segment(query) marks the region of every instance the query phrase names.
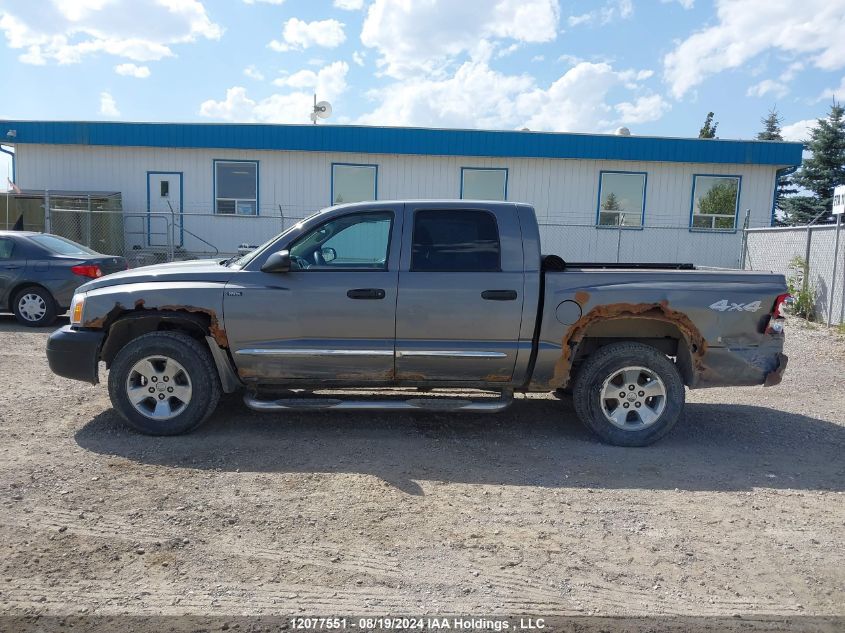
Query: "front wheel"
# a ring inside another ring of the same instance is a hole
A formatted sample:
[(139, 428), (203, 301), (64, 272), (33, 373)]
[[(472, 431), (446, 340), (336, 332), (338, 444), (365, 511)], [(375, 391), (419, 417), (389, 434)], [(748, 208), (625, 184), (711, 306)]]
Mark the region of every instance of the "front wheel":
[(183, 333), (164, 331), (148, 333), (128, 343), (116, 356), (109, 373), (109, 393), (113, 406), (133, 428), (147, 435), (176, 435), (193, 430), (210, 416), (219, 401), (221, 390), (218, 376), (209, 351), (203, 344)]
[(602, 347), (589, 356), (578, 372), (573, 389), (575, 411), (583, 423), (607, 443), (622, 446), (645, 446), (653, 443), (668, 433), (679, 419), (685, 400), (684, 384), (676, 365), (657, 349), (640, 343), (624, 342)]

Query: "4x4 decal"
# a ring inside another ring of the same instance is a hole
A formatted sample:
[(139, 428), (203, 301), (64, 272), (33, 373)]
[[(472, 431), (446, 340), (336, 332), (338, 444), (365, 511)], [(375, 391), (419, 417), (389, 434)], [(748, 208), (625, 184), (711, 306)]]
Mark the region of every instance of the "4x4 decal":
[(757, 312), (761, 307), (761, 301), (756, 301), (745, 304), (729, 302), (727, 299), (723, 299), (714, 303), (709, 306), (710, 309), (722, 312), (729, 311), (740, 311)]

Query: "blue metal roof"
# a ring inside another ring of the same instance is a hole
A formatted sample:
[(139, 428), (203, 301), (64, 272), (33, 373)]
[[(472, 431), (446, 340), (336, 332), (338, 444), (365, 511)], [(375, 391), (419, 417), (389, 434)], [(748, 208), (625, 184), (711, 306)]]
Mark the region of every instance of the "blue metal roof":
[(36, 144), (273, 150), (499, 157), (656, 161), (794, 166), (801, 163), (802, 143), (785, 142), (695, 139), (561, 133), (355, 126), (243, 124), (27, 121), (2, 120), (0, 124), (0, 139), (10, 144)]

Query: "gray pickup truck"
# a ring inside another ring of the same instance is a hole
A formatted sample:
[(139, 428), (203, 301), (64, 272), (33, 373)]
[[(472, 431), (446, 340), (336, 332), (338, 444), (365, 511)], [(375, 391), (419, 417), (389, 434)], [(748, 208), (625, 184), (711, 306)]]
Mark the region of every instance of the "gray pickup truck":
[[(784, 369), (782, 304), (788, 296), (783, 275), (755, 272), (696, 268), (688, 264), (625, 264), (569, 263), (556, 256), (541, 256), (538, 224), (531, 205), (504, 202), (419, 200), (366, 202), (336, 206), (320, 211), (240, 258), (155, 265), (109, 275), (83, 285), (72, 300), (71, 323), (52, 334), (46, 350), (51, 369), (61, 376), (96, 383), (100, 360), (109, 368), (109, 391), (114, 407), (136, 430), (164, 436), (191, 431), (212, 414), (222, 393), (244, 390), (245, 405), (258, 411), (378, 409), (495, 412), (509, 406), (515, 392), (570, 392), (579, 418), (605, 442), (629, 446), (649, 445), (667, 433), (680, 417), (687, 387), (778, 384)], [(347, 396), (315, 394), (342, 388)], [(397, 400), (395, 387), (405, 387), (405, 397)]]

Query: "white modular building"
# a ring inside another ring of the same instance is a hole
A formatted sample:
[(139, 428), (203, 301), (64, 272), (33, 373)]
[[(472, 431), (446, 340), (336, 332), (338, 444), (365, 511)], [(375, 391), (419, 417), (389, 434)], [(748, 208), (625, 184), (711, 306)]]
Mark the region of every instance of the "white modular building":
[(111, 192), (118, 195), (125, 247), (141, 251), (172, 247), (184, 253), (235, 253), (239, 245), (261, 243), (290, 224), (328, 205), (366, 200), (449, 198), (505, 200), (533, 204), (540, 220), (544, 252), (557, 254), (570, 261), (679, 261), (718, 266), (737, 266), (740, 258), (741, 228), (771, 226), (774, 218), (774, 195), (778, 177), (801, 163), (801, 143), (560, 133), (316, 125), (78, 122), (0, 120), (0, 141), (14, 156), (15, 182), (21, 189), (43, 195), (54, 230), (63, 208), (50, 201), (50, 192)]

